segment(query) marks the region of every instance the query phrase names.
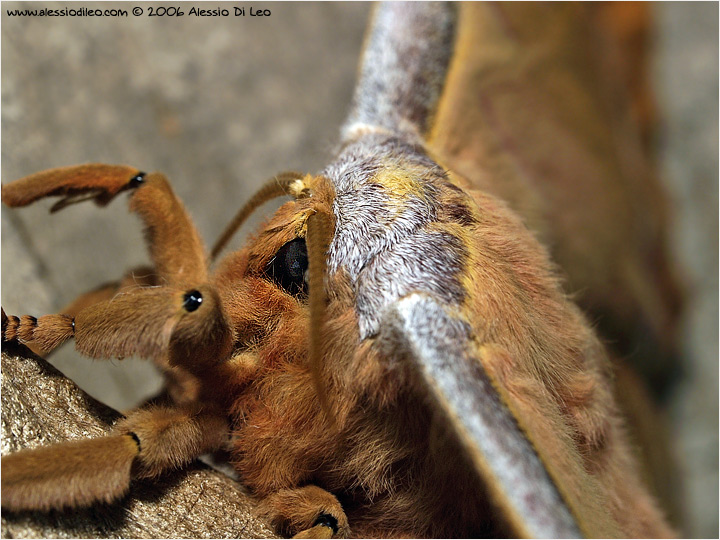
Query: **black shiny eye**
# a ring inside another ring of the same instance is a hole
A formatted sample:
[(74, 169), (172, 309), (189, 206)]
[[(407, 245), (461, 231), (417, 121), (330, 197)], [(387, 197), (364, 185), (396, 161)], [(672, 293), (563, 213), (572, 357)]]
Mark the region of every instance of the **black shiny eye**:
[(307, 294), (307, 285), (305, 281), (305, 273), (308, 268), (308, 258), (305, 240), (300, 237), (287, 243), (280, 248), (273, 259), (268, 266), (266, 272), (269, 278), (276, 284), (292, 295)]
[(198, 309), (202, 303), (203, 299), (202, 294), (197, 290), (193, 290), (186, 293), (183, 298), (183, 307), (187, 312), (192, 312)]
[(129, 182), (131, 186), (132, 187), (136, 187), (144, 182), (145, 180), (146, 173), (142, 172), (139, 172), (138, 174), (131, 178)]

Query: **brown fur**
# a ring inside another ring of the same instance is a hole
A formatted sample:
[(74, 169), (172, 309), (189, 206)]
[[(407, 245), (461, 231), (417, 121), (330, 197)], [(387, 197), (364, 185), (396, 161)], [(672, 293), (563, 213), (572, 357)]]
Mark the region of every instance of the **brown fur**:
[(3, 331), (8, 340), (18, 340), (22, 342), (31, 343), (41, 350), (52, 350), (59, 346), (74, 335), (73, 318), (62, 313), (61, 315), (48, 315), (37, 318), (30, 316), (17, 317), (10, 316)]
[(86, 506), (98, 501), (111, 502), (127, 493), (130, 482), (130, 469), (139, 451), (135, 442), (130, 436), (121, 435), (96, 439), (86, 439), (49, 447), (26, 450), (2, 458), (2, 507), (16, 510), (45, 509)]
[[(167, 362), (195, 373), (197, 403), (232, 415), (233, 460), (247, 486), (262, 498), (313, 482), (338, 495), (355, 534), (430, 536), (497, 534), (505, 526), (490, 517), (496, 512), (481, 485), (463, 472), (468, 467), (462, 453), (433, 415), (428, 404), (412, 392), (413, 376), (406, 368), (365, 345), (359, 347), (351, 291), (341, 271), (329, 279), (330, 301), (323, 337), (325, 351), (321, 377), (337, 426), (329, 430), (306, 358), (309, 350), (307, 306), (263, 279), (263, 270), (280, 246), (306, 231), (306, 221), (313, 211), (328, 211), (333, 190), (322, 188), (320, 179), (313, 197), (284, 205), (245, 251), (229, 255), (207, 285), (197, 285), (209, 302), (192, 314), (182, 311), (182, 292), (172, 287), (139, 288), (85, 308), (76, 315), (75, 335), (78, 349), (91, 356), (123, 356), (134, 352), (153, 358), (168, 353)], [(481, 342), (495, 343), (501, 354), (480, 354), (540, 452), (552, 455), (546, 462), (567, 499), (586, 501), (574, 511), (590, 531), (620, 531), (634, 535), (668, 535), (656, 526), (662, 521), (647, 496), (624, 483), (632, 471), (617, 416), (612, 406), (603, 353), (576, 308), (564, 298), (543, 250), (509, 210), (494, 198), (478, 193), (462, 198), (448, 185), (445, 192), (451, 207), (465, 210), (450, 212), (433, 227), (455, 235), (466, 244), (471, 260), (467, 267), (468, 292), (464, 306)], [(142, 448), (135, 475), (156, 475), (218, 445), (224, 430), (212, 422), (188, 420), (184, 412), (163, 409), (136, 413), (119, 429), (137, 434)], [(222, 328), (224, 319), (233, 331), (218, 334), (233, 337), (234, 350), (207, 340), (201, 324)], [(606, 529), (608, 503), (615, 524)], [(625, 511), (630, 503), (644, 518)], [(193, 364), (191, 350), (205, 359)], [(472, 223), (469, 233), (457, 221)], [(170, 344), (187, 343), (178, 350)], [(285, 519), (301, 519), (293, 513)]]
[(101, 286), (87, 293), (83, 294), (61, 309), (62, 313), (73, 317), (79, 312), (85, 308), (102, 301), (110, 300), (124, 289), (128, 289), (134, 287), (149, 287), (158, 285), (157, 277), (151, 267), (141, 266), (128, 271), (121, 280), (109, 283)]
[[(456, 183), (469, 192), (480, 190), (505, 202), (542, 241), (565, 280), (564, 287), (585, 312), (621, 368), (636, 373), (634, 393), (651, 401), (612, 414), (607, 433), (624, 430), (617, 416), (630, 416), (630, 427), (647, 433), (645, 424), (661, 414), (658, 405), (679, 379), (680, 367), (676, 341), (682, 294), (667, 249), (667, 203), (654, 171), (648, 140), (653, 124), (653, 101), (647, 78), (646, 38), (650, 21), (648, 4), (624, 3), (569, 4), (473, 3), (464, 6), (454, 61), (428, 144), (435, 157), (457, 174)], [(676, 472), (658, 435), (645, 454), (664, 454), (652, 471), (653, 483), (667, 487), (659, 493), (677, 491)], [(588, 427), (610, 413), (612, 385), (600, 390), (593, 375), (594, 395), (586, 412)], [(522, 329), (543, 327), (552, 303), (529, 322), (507, 328), (518, 337), (527, 335)], [(571, 327), (563, 323), (547, 335), (563, 336)], [(602, 365), (607, 362), (592, 352), (593, 364)], [(664, 506), (674, 507), (672, 497), (664, 496)], [(490, 257), (480, 264), (480, 268), (492, 268)], [(518, 315), (532, 312), (533, 303), (523, 302), (528, 308)], [(507, 238), (518, 238), (517, 231), (506, 231)], [(553, 31), (537, 32), (539, 25)], [(526, 264), (537, 269), (537, 259)], [(582, 445), (584, 436), (573, 435)], [(559, 368), (553, 361), (551, 372)]]
[(219, 449), (225, 444), (227, 435), (227, 423), (221, 415), (190, 409), (169, 409), (162, 406), (138, 411), (120, 422), (115, 428), (118, 433), (133, 433), (140, 441), (140, 450), (138, 456), (137, 469), (134, 474), (139, 477), (156, 477), (166, 470), (181, 468), (197, 456)]
[(295, 536), (299, 538), (328, 538), (332, 537), (332, 530), (314, 529), (315, 522), (321, 514), (342, 516), (337, 524), (339, 537), (346, 537), (349, 531), (347, 519), (343, 514), (341, 506), (335, 497), (329, 493), (315, 486), (307, 486), (302, 488), (281, 490), (264, 499), (260, 510), (276, 528), (284, 534), (292, 536), (305, 531), (307, 535), (312, 532), (319, 535)]
[(647, 9), (627, 3), (556, 4), (544, 3), (470, 3), (464, 4), (453, 62), (435, 120), (427, 135), (427, 144), (435, 159), (459, 176), (458, 185), (465, 189), (479, 189), (504, 201), (551, 251), (552, 260), (562, 268), (566, 288), (609, 341), (617, 356), (628, 359), (649, 383), (651, 389), (661, 395), (678, 380), (676, 333), (682, 294), (667, 249), (668, 221), (667, 203), (647, 148), (641, 146), (631, 104), (638, 99), (651, 108), (652, 99), (643, 76), (646, 59), (638, 55), (647, 23)]
[(55, 209), (60, 209), (65, 205), (71, 203), (75, 197), (88, 195), (95, 200), (97, 204), (104, 205), (108, 203), (119, 193), (128, 188), (128, 180), (140, 172), (136, 169), (125, 166), (118, 166), (99, 164), (89, 164), (79, 166), (54, 169), (40, 172), (25, 178), (25, 182), (2, 185), (2, 201), (9, 206), (16, 207), (25, 206), (43, 197), (59, 195), (65, 197)]
[[(223, 445), (229, 433), (231, 460), (246, 486), (260, 499), (263, 512), (282, 532), (304, 536), (328, 532), (314, 525), (319, 514), (326, 513), (338, 520), (340, 536), (510, 536), (524, 533), (522, 516), (513, 515), (488, 474), (474, 466), (476, 455), (457, 437), (458, 427), (437, 409), (437, 397), (420, 384), (409, 352), (393, 354), (378, 344), (376, 334), (360, 339), (355, 283), (344, 266), (325, 277), (325, 295), (315, 295), (314, 308), (270, 282), (264, 270), (286, 242), (313, 235), (312, 216), (332, 216), (336, 194), (329, 180), (321, 176), (303, 179), (312, 195), (283, 205), (242, 250), (229, 255), (210, 274), (201, 240), (164, 177), (151, 173), (140, 187), (126, 185), (116, 172), (136, 170), (97, 167), (105, 175), (89, 182), (87, 168), (43, 172), (2, 188), (13, 206), (50, 195), (108, 197), (132, 186), (131, 208), (144, 219), (158, 286), (129, 288), (95, 303), (86, 296), (74, 318), (3, 318), (3, 338), (29, 342), (42, 338), (42, 347), (60, 344), (73, 328), (77, 349), (92, 357), (111, 357), (138, 354), (155, 360), (182, 381), (175, 407), (138, 410), (116, 428), (137, 438), (140, 450), (129, 451), (128, 436), (103, 439), (113, 460), (121, 462), (109, 487), (97, 479), (95, 466), (70, 468), (92, 495), (64, 497), (49, 476), (33, 483), (32, 469), (21, 460), (62, 460), (69, 451), (65, 445), (2, 461), (13, 479), (2, 506), (11, 509), (60, 507), (116, 498), (124, 492), (131, 476), (154, 476)], [(590, 536), (667, 536), (673, 534), (640, 479), (614, 396), (608, 355), (582, 313), (566, 296), (548, 252), (525, 224), (532, 225), (540, 237), (553, 237), (535, 205), (548, 201), (560, 213), (567, 204), (485, 176), (486, 166), (502, 155), (502, 142), (483, 140), (474, 124), (495, 127), (492, 106), (460, 106), (471, 92), (456, 96), (450, 88), (426, 129), (428, 148), (455, 171), (448, 176), (422, 153), (421, 145), (382, 139), (370, 128), (355, 135), (388, 153), (370, 175), (377, 193), (389, 193), (390, 223), (416, 198), (433, 201), (434, 220), (418, 226), (427, 237), (449, 239), (447, 250), (458, 265), (453, 277), (463, 289), (446, 308), (469, 325), (472, 340), (467, 345), (534, 448), (583, 533)], [(630, 252), (620, 254), (626, 274), (611, 276), (594, 290), (601, 296), (606, 285), (643, 275), (639, 260)], [(475, 88), (477, 74), (454, 70), (448, 75), (458, 88)], [(598, 219), (593, 233), (609, 239), (603, 220), (584, 207), (576, 215)], [(184, 309), (187, 292), (200, 291), (204, 303), (194, 311)], [(589, 279), (581, 255), (567, 263), (574, 276)], [(512, 38), (528, 38), (509, 16), (505, 32)], [(638, 291), (638, 305), (653, 306), (653, 289)], [(485, 51), (462, 43), (455, 57)], [(592, 189), (601, 190), (600, 176), (590, 178)], [(564, 230), (556, 238), (572, 240), (574, 231)], [(327, 304), (319, 326), (317, 304)], [(490, 6), (499, 17), (509, 8)], [(493, 137), (503, 138), (502, 129), (491, 129)], [(654, 327), (671, 324), (669, 314)], [(79, 450), (88, 460), (98, 454)], [(562, 245), (556, 257), (565, 262)], [(313, 290), (321, 282), (315, 272)]]
[[(469, 280), (475, 290), (468, 305), (470, 320), (477, 321), (476, 334), (480, 343), (487, 343), (480, 354), (521, 425), (527, 432), (568, 501), (584, 501), (573, 510), (589, 530), (638, 537), (672, 535), (655, 503), (642, 488), (638, 470), (633, 465), (620, 416), (612, 396), (610, 368), (606, 354), (577, 308), (566, 299), (550, 265), (547, 254), (522, 224), (505, 206), (487, 195), (472, 193), (481, 211), (470, 237), (476, 242), (471, 251), (476, 261), (468, 266), (474, 269)], [(609, 506), (617, 528), (606, 529), (604, 509)]]
[(174, 195), (167, 180), (163, 175), (155, 173), (146, 176), (142, 190), (135, 191), (130, 204), (131, 210), (137, 212), (143, 220), (146, 228), (146, 235), (153, 265), (162, 283), (182, 287), (191, 284), (200, 284), (207, 280), (207, 262), (203, 244), (183, 205)]

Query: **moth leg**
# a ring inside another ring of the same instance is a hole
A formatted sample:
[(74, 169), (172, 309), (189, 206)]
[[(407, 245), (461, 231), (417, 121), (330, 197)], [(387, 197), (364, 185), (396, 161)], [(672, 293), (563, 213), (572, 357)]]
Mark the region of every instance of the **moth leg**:
[[(125, 274), (121, 280), (105, 284), (81, 295), (59, 311), (64, 316), (74, 318), (79, 312), (88, 307), (97, 303), (111, 299), (124, 289), (128, 289), (132, 287), (155, 286), (158, 282), (153, 270), (149, 267), (144, 266), (135, 268)], [(44, 358), (51, 353), (53, 349), (44, 349), (39, 342), (37, 343), (33, 340), (27, 339), (23, 342), (36, 354)], [(32, 318), (28, 318), (28, 322), (32, 322)], [(26, 338), (30, 338), (30, 335), (25, 335)]]
[(318, 486), (310, 485), (300, 488), (286, 489), (275, 492), (261, 501), (260, 506), (260, 511), (278, 531), (296, 538), (345, 538), (349, 536), (350, 532), (347, 518), (339, 502), (335, 496)]
[(81, 440), (19, 452), (2, 457), (2, 468), (0, 498), (3, 510), (19, 511), (60, 509), (64, 507), (81, 507), (97, 502), (111, 502), (121, 497), (128, 491), (131, 475), (131, 466), (138, 453), (137, 444), (131, 436), (124, 435)]
[(85, 308), (103, 301), (111, 300), (115, 296), (124, 289), (128, 289), (134, 287), (149, 287), (158, 285), (158, 280), (154, 270), (146, 265), (129, 270), (120, 280), (104, 284), (92, 290), (82, 294), (60, 310), (60, 313), (74, 317)]
[(182, 285), (189, 283), (204, 283), (207, 279), (207, 261), (204, 246), (184, 207), (172, 190), (166, 178), (158, 173), (145, 174), (132, 167), (97, 164), (89, 164), (79, 166), (51, 169), (2, 185), (2, 201), (10, 207), (25, 206), (44, 197), (61, 196), (61, 200), (52, 207), (50, 211), (57, 211), (69, 205), (86, 200), (93, 200), (103, 207), (122, 191), (133, 190), (130, 205), (131, 210), (137, 213), (145, 223), (150, 252), (153, 263), (163, 284)]
[(137, 444), (138, 456), (133, 469), (133, 476), (137, 478), (148, 478), (155, 477), (168, 470), (181, 468), (203, 454), (221, 449), (228, 442), (229, 427), (226, 417), (213, 411), (205, 411), (195, 407), (189, 408), (152, 407), (139, 410), (117, 424), (114, 431), (125, 436), (131, 436)]
[(202, 285), (186, 291), (167, 287), (146, 287), (119, 294), (110, 300), (93, 304), (79, 312), (74, 318), (64, 314), (48, 315), (38, 318), (27, 315), (20, 317), (2, 315), (2, 341), (17, 341), (24, 344), (33, 343), (45, 350), (51, 350), (71, 337), (75, 337), (75, 349), (88, 357), (110, 359), (134, 356), (154, 360), (166, 358), (169, 366), (178, 366), (193, 373), (200, 372), (229, 357), (233, 347), (233, 332), (216, 291), (211, 285)]
[(3, 508), (11, 511), (61, 509), (65, 507), (82, 507), (98, 502), (111, 503), (127, 493), (132, 479), (156, 476), (167, 470), (181, 467), (203, 453), (219, 449), (227, 440), (228, 428), (227, 421), (219, 415), (165, 408), (139, 410), (117, 425), (116, 434), (95, 439), (87, 439), (18, 452), (2, 457), (1, 498)]
[[(73, 317), (85, 309), (101, 302), (110, 300), (124, 291), (139, 287), (153, 287), (158, 285), (158, 279), (153, 268), (147, 266), (143, 266), (130, 269), (120, 280), (105, 284), (91, 291), (86, 292), (61, 309), (60, 313)], [(167, 357), (163, 356), (152, 359), (158, 369), (164, 373), (164, 386), (162, 392), (150, 401), (152, 402), (175, 403), (187, 402), (191, 400), (194, 378), (179, 368), (170, 366)], [(32, 343), (25, 344), (36, 354), (42, 357), (46, 357), (51, 353)]]
[(17, 342), (34, 346), (35, 351), (51, 352), (74, 335), (74, 323), (73, 318), (67, 315), (59, 314), (48, 315), (37, 318), (29, 315), (19, 317), (12, 315), (8, 317), (2, 309), (2, 342)]
[(161, 285), (183, 287), (206, 282), (208, 278), (208, 263), (204, 245), (182, 202), (177, 198), (165, 176), (157, 172), (146, 175), (142, 185), (133, 192), (130, 201), (130, 210), (138, 214), (145, 224), (146, 236), (153, 265)]
[(139, 186), (145, 175), (137, 169), (122, 165), (84, 164), (86, 165), (57, 168), (44, 171), (28, 176), (2, 186), (2, 201), (7, 205), (13, 207), (26, 206), (42, 198), (53, 196), (64, 197), (51, 208), (52, 213), (69, 205), (86, 200), (93, 200), (100, 206), (106, 205), (117, 195), (123, 191)]

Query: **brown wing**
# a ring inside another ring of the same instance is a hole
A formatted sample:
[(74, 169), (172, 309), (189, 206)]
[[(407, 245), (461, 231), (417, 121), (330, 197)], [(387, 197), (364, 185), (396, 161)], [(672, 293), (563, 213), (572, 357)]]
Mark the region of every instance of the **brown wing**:
[(667, 223), (665, 195), (655, 174), (642, 135), (652, 126), (652, 99), (644, 75), (642, 37), (648, 23), (648, 7), (629, 5), (587, 7), (579, 4), (508, 3), (470, 3), (463, 6), (453, 62), (428, 141), (444, 165), (468, 179), (471, 187), (492, 193), (508, 203), (542, 239), (567, 277), (567, 287), (612, 345), (618, 356), (632, 363), (659, 397), (666, 394), (679, 373), (675, 338), (682, 293), (666, 250)]

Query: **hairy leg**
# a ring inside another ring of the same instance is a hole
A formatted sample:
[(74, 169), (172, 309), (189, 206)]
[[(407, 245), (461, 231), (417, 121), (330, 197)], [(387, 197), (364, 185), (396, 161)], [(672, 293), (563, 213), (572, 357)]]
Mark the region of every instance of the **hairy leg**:
[(227, 440), (228, 428), (226, 420), (220, 415), (188, 409), (155, 408), (136, 411), (114, 428), (117, 434), (106, 437), (73, 441), (61, 444), (22, 451), (2, 457), (2, 508), (15, 511), (60, 509), (64, 507), (82, 507), (98, 502), (113, 502), (127, 493), (132, 479), (156, 476), (167, 470), (181, 467), (202, 454), (221, 448)]
[(261, 512), (272, 524), (275, 528), (285, 534), (292, 535), (296, 538), (344, 538), (349, 536), (350, 532), (347, 519), (340, 504), (334, 495), (314, 485), (298, 488), (281, 490), (263, 499), (260, 506)]
[(185, 286), (192, 283), (204, 283), (207, 279), (207, 260), (202, 242), (184, 207), (172, 190), (167, 179), (159, 173), (145, 174), (132, 167), (97, 164), (90, 164), (47, 170), (18, 180), (2, 186), (2, 201), (11, 208), (25, 206), (45, 197), (58, 196), (64, 197), (52, 207), (51, 211), (57, 211), (69, 205), (86, 200), (93, 200), (103, 207), (121, 192), (131, 190), (130, 209), (138, 214), (144, 222), (152, 260), (162, 285)]

